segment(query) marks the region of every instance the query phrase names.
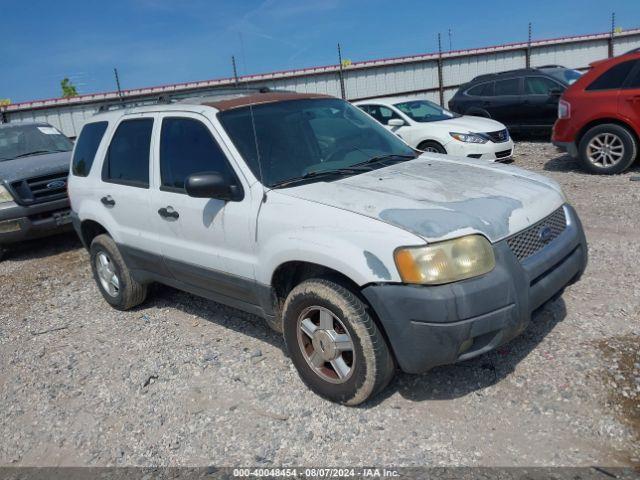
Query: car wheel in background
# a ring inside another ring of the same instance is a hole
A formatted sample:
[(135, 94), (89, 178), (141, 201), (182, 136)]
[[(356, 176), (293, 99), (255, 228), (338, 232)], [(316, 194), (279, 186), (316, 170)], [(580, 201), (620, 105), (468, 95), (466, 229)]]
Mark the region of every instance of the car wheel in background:
[(291, 358), (303, 382), (315, 393), (332, 401), (348, 405), (358, 405), (383, 389), (394, 375), (395, 367), (392, 355), (382, 334), (368, 312), (365, 304), (352, 291), (332, 281), (324, 279), (309, 279), (294, 288), (287, 297), (283, 310), (284, 337)]
[(447, 153), (444, 147), (435, 141), (424, 141), (417, 146), (418, 150), (426, 152), (438, 153), (445, 154)]
[(618, 174), (626, 170), (635, 161), (638, 150), (638, 143), (634, 135), (626, 128), (616, 124), (603, 124), (590, 128), (582, 137), (579, 144), (579, 157), (585, 169), (593, 173), (606, 174)]
[(132, 276), (112, 238), (104, 233), (95, 237), (90, 246), (90, 258), (94, 278), (103, 297), (113, 307), (120, 310), (127, 310), (141, 303), (145, 300), (147, 292), (147, 286), (136, 281)]

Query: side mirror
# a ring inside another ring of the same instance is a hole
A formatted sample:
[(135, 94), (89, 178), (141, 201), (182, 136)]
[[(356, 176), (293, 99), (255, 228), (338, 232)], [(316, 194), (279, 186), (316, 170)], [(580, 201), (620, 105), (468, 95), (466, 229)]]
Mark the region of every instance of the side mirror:
[(241, 201), (244, 196), (241, 186), (229, 182), (223, 175), (218, 172), (204, 172), (190, 175), (185, 179), (185, 189), (188, 195), (195, 198), (212, 198), (227, 201)]
[(400, 127), (405, 125), (405, 123), (402, 119), (398, 118), (394, 118), (387, 121), (387, 125), (391, 127)]
[(564, 91), (565, 90), (559, 87), (554, 87), (556, 88), (553, 88), (548, 91), (549, 95), (553, 97), (557, 97), (561, 96)]

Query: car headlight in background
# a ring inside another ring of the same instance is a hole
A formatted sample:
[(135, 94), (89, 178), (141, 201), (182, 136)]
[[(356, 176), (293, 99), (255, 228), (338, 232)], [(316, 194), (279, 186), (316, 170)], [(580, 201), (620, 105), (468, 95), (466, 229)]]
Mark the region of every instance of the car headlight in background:
[(487, 139), (477, 134), (471, 133), (465, 133), (449, 132), (450, 136), (459, 141), (467, 143), (471, 143), (482, 144), (487, 143)]
[(3, 203), (10, 202), (14, 200), (12, 195), (9, 192), (4, 186), (0, 185), (0, 204)]
[(400, 248), (395, 251), (394, 256), (399, 273), (404, 283), (436, 285), (453, 282), (481, 275), (490, 272), (495, 266), (495, 259), (492, 246), (486, 238), (480, 235), (469, 235), (455, 239), (441, 242), (425, 246)]

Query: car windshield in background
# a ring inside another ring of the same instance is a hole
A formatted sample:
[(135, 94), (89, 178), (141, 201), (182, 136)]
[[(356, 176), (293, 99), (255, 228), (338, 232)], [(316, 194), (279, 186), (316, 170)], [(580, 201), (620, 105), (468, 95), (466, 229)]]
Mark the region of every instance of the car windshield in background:
[[(264, 185), (272, 187), (292, 179), (324, 177), (332, 172), (343, 174), (356, 174), (374, 167), (378, 160), (382, 167), (386, 161), (403, 160), (416, 157), (415, 151), (361, 110), (342, 100), (328, 98), (295, 100), (256, 105), (220, 112), (218, 117), (226, 131), (254, 174)], [(374, 159), (365, 166), (361, 164)]]
[(544, 72), (548, 74), (555, 78), (560, 80), (569, 85), (573, 84), (576, 80), (582, 76), (582, 72), (577, 70), (569, 69), (551, 69)]
[(450, 119), (456, 116), (455, 114), (447, 110), (432, 102), (424, 100), (415, 100), (417, 101), (412, 101), (395, 104), (398, 109), (415, 121), (420, 122), (430, 122)]
[(73, 147), (72, 142), (65, 136), (53, 127), (46, 125), (16, 125), (14, 126), (5, 126), (0, 129), (0, 161), (4, 161), (34, 155), (66, 151), (70, 151)]

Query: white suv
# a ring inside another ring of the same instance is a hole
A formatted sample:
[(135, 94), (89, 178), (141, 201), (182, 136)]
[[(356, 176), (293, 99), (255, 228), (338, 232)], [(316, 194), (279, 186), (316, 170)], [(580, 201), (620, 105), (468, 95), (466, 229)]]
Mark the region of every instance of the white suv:
[(506, 342), (525, 329), (533, 311), (580, 277), (587, 262), (587, 247), (579, 219), (554, 181), (513, 167), (416, 152), (359, 109), (337, 98), (281, 92), (248, 92), (214, 98), (116, 110), (98, 114), (85, 125), (74, 148), (69, 186), (73, 223), (90, 255), (95, 280), (105, 300), (117, 309), (128, 309), (144, 301), (149, 282), (161, 282), (258, 315), (283, 334), (289, 353), (304, 382), (318, 394), (335, 401), (355, 406), (386, 386), (397, 367), (410, 374), (424, 372), (435, 366), (471, 358)]

